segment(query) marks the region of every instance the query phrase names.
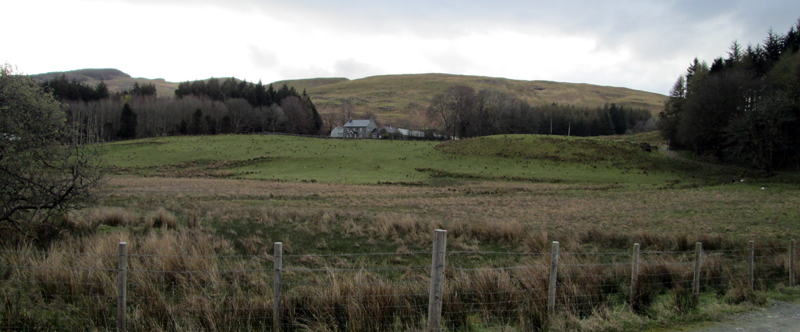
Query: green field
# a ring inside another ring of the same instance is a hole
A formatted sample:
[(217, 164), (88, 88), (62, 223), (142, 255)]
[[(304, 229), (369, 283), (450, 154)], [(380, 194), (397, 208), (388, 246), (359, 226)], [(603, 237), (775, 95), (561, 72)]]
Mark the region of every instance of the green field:
[(650, 187), (703, 185), (742, 175), (729, 171), (716, 174), (704, 173), (703, 167), (674, 161), (658, 152), (644, 152), (633, 142), (611, 138), (576, 138), (527, 135), (509, 135), (444, 142), (373, 140), (340, 140), (261, 135), (195, 136), (147, 139), (109, 144), (106, 159), (119, 173), (187, 177), (206, 177), (320, 182), (348, 184), (376, 184), (380, 182), (419, 184), (434, 184), (441, 180), (469, 179), (478, 180), (507, 180), (529, 182), (574, 183), (592, 183)]

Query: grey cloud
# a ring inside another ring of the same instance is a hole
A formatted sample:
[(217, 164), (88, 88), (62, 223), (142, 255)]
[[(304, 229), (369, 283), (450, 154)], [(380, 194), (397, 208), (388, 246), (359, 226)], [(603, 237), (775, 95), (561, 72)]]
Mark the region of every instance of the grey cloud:
[[(614, 0), (566, 0), (562, 1), (476, 0), (410, 0), (406, 1), (370, 0), (333, 1), (323, 0), (121, 0), (136, 3), (178, 4), (189, 6), (215, 6), (247, 12), (257, 11), (264, 15), (299, 22), (305, 26), (350, 33), (381, 34), (410, 33), (423, 38), (452, 38), (499, 29), (510, 30), (525, 34), (556, 36), (581, 36), (596, 40), (598, 51), (626, 49), (632, 53), (633, 61), (664, 63), (688, 56), (686, 65), (696, 56), (707, 61), (724, 54), (728, 45), (735, 39), (744, 45), (761, 43), (770, 27), (783, 34), (800, 19), (800, 0)], [(342, 60), (334, 70), (355, 78), (369, 71), (364, 65)], [(456, 71), (460, 66), (455, 62), (451, 67)]]
[(472, 31), (501, 27), (538, 33), (590, 35), (600, 37), (604, 44), (635, 42), (644, 38), (660, 40), (661, 44), (680, 42), (679, 37), (664, 39), (667, 35), (688, 38), (708, 33), (697, 29), (720, 17), (730, 17), (732, 26), (739, 27), (745, 35), (739, 39), (759, 39), (771, 25), (780, 32), (795, 22), (800, 14), (800, 2), (793, 0), (709, 0), (705, 1), (689, 0), (603, 0), (529, 1), (507, 0), (482, 1), (474, 0), (453, 1), (410, 0), (401, 2), (384, 0), (352, 0), (347, 2), (323, 0), (296, 0), (290, 1), (260, 0), (123, 0), (136, 3), (148, 2), (201, 6), (216, 6), (245, 11), (259, 11), (265, 14), (323, 25), (329, 28), (371, 33), (411, 32), (423, 37), (453, 37)]

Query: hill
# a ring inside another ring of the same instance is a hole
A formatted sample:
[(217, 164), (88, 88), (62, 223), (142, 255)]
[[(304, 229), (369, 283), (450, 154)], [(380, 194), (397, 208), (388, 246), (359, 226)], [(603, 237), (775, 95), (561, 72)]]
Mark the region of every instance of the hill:
[(320, 113), (340, 113), (343, 101), (349, 101), (355, 108), (356, 113), (373, 113), (379, 121), (400, 125), (419, 126), (424, 125), (423, 113), (433, 96), (454, 85), (467, 85), (477, 90), (488, 89), (507, 93), (527, 101), (532, 105), (541, 105), (553, 103), (592, 107), (602, 106), (607, 103), (615, 103), (623, 106), (648, 109), (655, 115), (663, 109), (664, 95), (625, 88), (545, 81), (527, 81), (488, 77), (439, 74), (399, 75), (376, 76), (353, 80), (333, 80), (328, 84), (319, 84), (325, 81), (313, 80), (281, 81), (299, 90), (305, 88), (314, 101)]
[[(379, 122), (392, 125), (418, 128), (427, 125), (424, 112), (433, 96), (455, 85), (467, 85), (477, 90), (488, 89), (511, 94), (533, 105), (543, 105), (553, 103), (583, 107), (600, 107), (607, 103), (615, 103), (622, 106), (648, 109), (655, 115), (663, 109), (664, 95), (625, 88), (585, 84), (544, 81), (529, 81), (500, 78), (443, 74), (409, 74), (376, 76), (353, 80), (345, 78), (319, 78), (278, 81), (272, 83), (276, 88), (286, 84), (300, 91), (306, 90), (311, 97), (321, 114), (334, 114), (340, 117), (342, 104), (348, 101), (353, 107), (356, 115), (374, 115)], [(35, 79), (48, 80), (63, 74), (69, 79), (93, 85), (103, 80), (111, 92), (130, 89), (134, 83), (145, 84), (150, 83), (155, 84), (159, 97), (173, 96), (179, 84), (159, 79), (134, 78), (118, 69), (83, 69), (79, 70), (32, 75)]]
[(51, 80), (64, 74), (69, 80), (75, 80), (78, 82), (86, 82), (104, 80), (111, 80), (119, 78), (131, 78), (131, 76), (117, 69), (83, 69), (64, 72), (52, 72), (34, 75), (32, 77), (39, 80)]
[(346, 78), (313, 78), (309, 79), (288, 80), (284, 81), (276, 81), (271, 83), (276, 89), (285, 84), (294, 87), (298, 92), (315, 88), (322, 86), (327, 85), (343, 82), (349, 82), (350, 80)]
[(54, 72), (32, 75), (31, 77), (40, 81), (51, 80), (64, 74), (68, 80), (73, 80), (89, 85), (94, 86), (102, 81), (106, 84), (110, 92), (117, 92), (122, 90), (131, 89), (135, 83), (144, 84), (155, 84), (158, 96), (165, 97), (169, 97), (174, 96), (174, 91), (178, 88), (178, 83), (168, 82), (161, 78), (154, 79), (140, 78), (133, 78), (128, 74), (116, 69), (81, 69), (72, 71), (58, 72)]

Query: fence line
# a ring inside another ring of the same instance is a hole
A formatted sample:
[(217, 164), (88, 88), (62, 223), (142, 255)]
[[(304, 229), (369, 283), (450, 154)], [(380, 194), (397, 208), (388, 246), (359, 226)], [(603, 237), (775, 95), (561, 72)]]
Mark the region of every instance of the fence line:
[[(582, 318), (603, 306), (623, 304), (635, 313), (645, 313), (656, 297), (667, 292), (674, 293), (674, 305), (685, 309), (695, 307), (701, 295), (734, 296), (781, 284), (796, 287), (795, 240), (786, 247), (756, 248), (753, 240), (740, 250), (703, 250), (699, 241), (693, 251), (646, 251), (637, 243), (628, 252), (580, 253), (559, 252), (558, 242), (553, 241), (551, 253), (478, 252), (446, 252), (446, 230), (436, 230), (431, 252), (309, 255), (284, 255), (280, 241), (274, 244), (271, 263), (265, 256), (159, 255), (128, 254), (126, 242), (119, 243), (117, 255), (88, 253), (46, 252), (2, 250), (0, 261), (0, 330), (52, 329), (144, 331), (156, 328), (217, 329), (223, 326), (228, 330), (268, 329), (275, 331), (291, 331), (303, 328), (376, 331), (411, 330), (431, 331), (468, 329), (476, 325), (514, 324), (533, 329), (545, 327), (557, 314), (570, 313)], [(332, 267), (337, 264), (365, 265), (363, 261), (342, 264), (341, 259), (365, 257), (392, 259), (425, 254), (431, 257), (431, 267), (392, 262), (366, 267)], [(517, 264), (492, 267), (473, 266), (467, 261), (444, 262), (447, 257), (456, 258), (462, 255), (521, 257)], [(283, 258), (300, 258), (296, 263)]]

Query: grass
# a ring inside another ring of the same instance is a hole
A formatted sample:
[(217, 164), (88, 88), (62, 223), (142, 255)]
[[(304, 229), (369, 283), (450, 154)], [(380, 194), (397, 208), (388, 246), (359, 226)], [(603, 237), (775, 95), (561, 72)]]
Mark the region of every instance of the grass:
[[(660, 143), (651, 135), (586, 139), (540, 136), (500, 136), (440, 143), (428, 142), (311, 139), (281, 136), (230, 136), (157, 138), (109, 144), (105, 156), (115, 172), (99, 205), (70, 214), (60, 221), (66, 227), (46, 245), (49, 255), (28, 246), (3, 245), (15, 252), (0, 255), (4, 266), (29, 266), (33, 269), (0, 269), (0, 326), (38, 326), (44, 329), (112, 329), (116, 242), (128, 241), (131, 268), (139, 271), (130, 278), (132, 330), (245, 330), (271, 327), (271, 243), (284, 242), (286, 330), (357, 331), (412, 330), (420, 327), (426, 313), (429, 254), (433, 228), (448, 229), (448, 268), (446, 287), (445, 319), (449, 330), (498, 331), (531, 331), (550, 323), (551, 331), (635, 331), (722, 317), (720, 313), (760, 304), (768, 297), (792, 298), (797, 290), (783, 285), (788, 261), (784, 251), (769, 248), (784, 247), (798, 235), (800, 197), (794, 173), (764, 179), (753, 173), (669, 159), (658, 153), (638, 150), (638, 142)], [(542, 314), (550, 241), (561, 242), (562, 262), (559, 314), (552, 318)], [(694, 242), (703, 241), (705, 250), (729, 250), (708, 255), (704, 262), (703, 295), (698, 306), (687, 300), (686, 280)], [(641, 243), (643, 252), (679, 251), (644, 255), (636, 310), (627, 308), (628, 259), (633, 242)], [(743, 282), (744, 250), (751, 239), (758, 243), (757, 292), (748, 291)]]
[[(438, 224), (448, 226), (517, 223), (527, 232), (542, 231), (559, 234), (569, 230), (581, 232), (594, 228), (612, 229), (626, 234), (641, 230), (674, 233), (703, 233), (783, 239), (800, 234), (792, 230), (800, 214), (793, 207), (798, 205), (797, 185), (736, 169), (728, 170), (670, 159), (656, 152), (647, 153), (638, 149), (636, 143), (613, 137), (592, 139), (526, 135), (489, 137), (441, 143), (427, 142), (358, 140), (334, 140), (254, 135), (250, 136), (212, 136), (147, 139), (109, 145), (106, 156), (122, 177), (111, 179), (118, 195), (113, 204), (127, 204), (131, 201), (157, 197), (156, 202), (173, 201), (175, 206), (183, 206), (191, 200), (201, 212), (221, 206), (245, 210), (253, 206), (349, 215), (368, 214), (365, 218), (371, 220), (383, 214), (425, 224), (416, 226), (427, 231)], [(794, 180), (797, 175), (787, 174), (784, 179)]]
[(672, 161), (662, 154), (642, 152), (636, 144), (611, 138), (576, 138), (534, 135), (509, 135), (470, 139), (443, 143), (418, 141), (364, 140), (340, 140), (258, 135), (224, 135), (220, 136), (193, 136), (147, 139), (110, 144), (106, 155), (109, 162), (121, 174), (133, 174), (150, 176), (240, 178), (299, 182), (303, 181), (348, 184), (374, 184), (378, 183), (425, 184), (446, 183), (449, 179), (498, 180), (568, 183), (592, 183), (635, 187), (688, 187), (734, 181), (753, 172), (727, 172), (716, 170), (704, 171), (701, 165)]

